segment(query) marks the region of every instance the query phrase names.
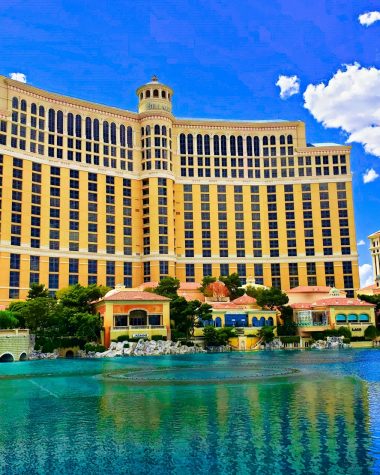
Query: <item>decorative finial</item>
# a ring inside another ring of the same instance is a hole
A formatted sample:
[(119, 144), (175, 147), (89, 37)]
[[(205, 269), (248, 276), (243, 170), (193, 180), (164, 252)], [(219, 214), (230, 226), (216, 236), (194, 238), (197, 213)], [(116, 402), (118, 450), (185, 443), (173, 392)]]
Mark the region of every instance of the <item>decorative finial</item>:
[(153, 81), (151, 82), (158, 82), (158, 77), (155, 75), (153, 75), (151, 80)]

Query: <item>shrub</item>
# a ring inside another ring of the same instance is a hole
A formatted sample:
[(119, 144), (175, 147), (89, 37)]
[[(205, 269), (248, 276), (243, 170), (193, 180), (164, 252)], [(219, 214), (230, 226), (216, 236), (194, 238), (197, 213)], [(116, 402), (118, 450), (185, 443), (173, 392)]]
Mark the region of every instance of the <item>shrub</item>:
[(378, 333), (378, 332), (375, 326), (371, 325), (365, 329), (364, 334), (365, 338), (369, 340), (373, 340), (377, 337)]
[(300, 337), (298, 336), (281, 336), (280, 339), (281, 342), (284, 343), (290, 343), (288, 344), (295, 343), (299, 343), (300, 341)]
[(343, 341), (344, 344), (350, 344), (351, 339), (349, 338), (344, 338)]
[(167, 339), (167, 337), (165, 336), (157, 335), (153, 335), (151, 338), (151, 340), (156, 341), (164, 340), (165, 342)]
[(352, 335), (351, 330), (347, 327), (341, 326), (338, 330), (339, 335), (344, 337), (350, 339)]
[(86, 353), (91, 352), (102, 352), (106, 351), (106, 350), (105, 346), (99, 344), (87, 343), (84, 346), (84, 351), (85, 349)]
[(116, 341), (118, 342), (129, 341), (130, 339), (129, 340), (129, 335), (122, 335), (118, 336)]
[(16, 317), (11, 311), (7, 310), (2, 310), (4, 311), (0, 311), (0, 329), (11, 329), (19, 327), (19, 321)]
[(186, 334), (183, 332), (173, 329), (172, 330), (171, 335), (172, 341), (176, 342), (177, 341), (182, 339), (186, 339)]

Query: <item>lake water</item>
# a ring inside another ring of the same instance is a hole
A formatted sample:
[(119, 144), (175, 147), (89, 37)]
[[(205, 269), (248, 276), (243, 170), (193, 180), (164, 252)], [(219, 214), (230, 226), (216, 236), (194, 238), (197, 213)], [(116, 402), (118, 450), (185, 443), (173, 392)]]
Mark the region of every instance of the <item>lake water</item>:
[(380, 474), (380, 350), (313, 351), (288, 351), (126, 358), (103, 360), (58, 360), (0, 364), (0, 475), (43, 474), (224, 474)]

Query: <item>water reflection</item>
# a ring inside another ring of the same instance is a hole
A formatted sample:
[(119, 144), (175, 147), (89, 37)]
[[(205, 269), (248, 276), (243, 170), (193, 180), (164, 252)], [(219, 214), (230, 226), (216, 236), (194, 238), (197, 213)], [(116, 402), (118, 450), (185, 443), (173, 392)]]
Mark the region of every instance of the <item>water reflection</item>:
[(248, 473), (271, 474), (362, 474), (377, 473), (379, 456), (374, 440), (380, 393), (378, 383), (369, 384), (355, 377), (343, 374), (331, 377), (328, 372), (308, 372), (302, 375), (255, 380), (241, 384), (227, 382), (223, 384), (187, 384), (137, 385), (97, 375), (48, 377), (0, 380), (0, 474), (80, 474), (119, 473), (244, 474)]

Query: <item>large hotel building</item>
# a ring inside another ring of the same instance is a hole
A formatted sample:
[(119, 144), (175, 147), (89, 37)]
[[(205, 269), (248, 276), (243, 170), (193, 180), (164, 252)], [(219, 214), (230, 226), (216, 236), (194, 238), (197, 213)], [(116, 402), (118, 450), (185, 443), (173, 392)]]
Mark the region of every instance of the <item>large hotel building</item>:
[(201, 119), (179, 119), (172, 115), (173, 90), (155, 78), (138, 89), (138, 113), (97, 104), (55, 94), (0, 76), (0, 304), (5, 305), (12, 299), (25, 299), (30, 283), (44, 283), (52, 292), (78, 282), (84, 285), (96, 283), (113, 287), (119, 283), (131, 288), (167, 276), (175, 276), (182, 281), (200, 282), (205, 275), (219, 276), (237, 272), (243, 282), (248, 277), (254, 277), (257, 283), (288, 289), (300, 285), (327, 285), (345, 289), (350, 297), (359, 286), (350, 164), (350, 147), (333, 144), (307, 144), (304, 122), (272, 120), (265, 121)]

